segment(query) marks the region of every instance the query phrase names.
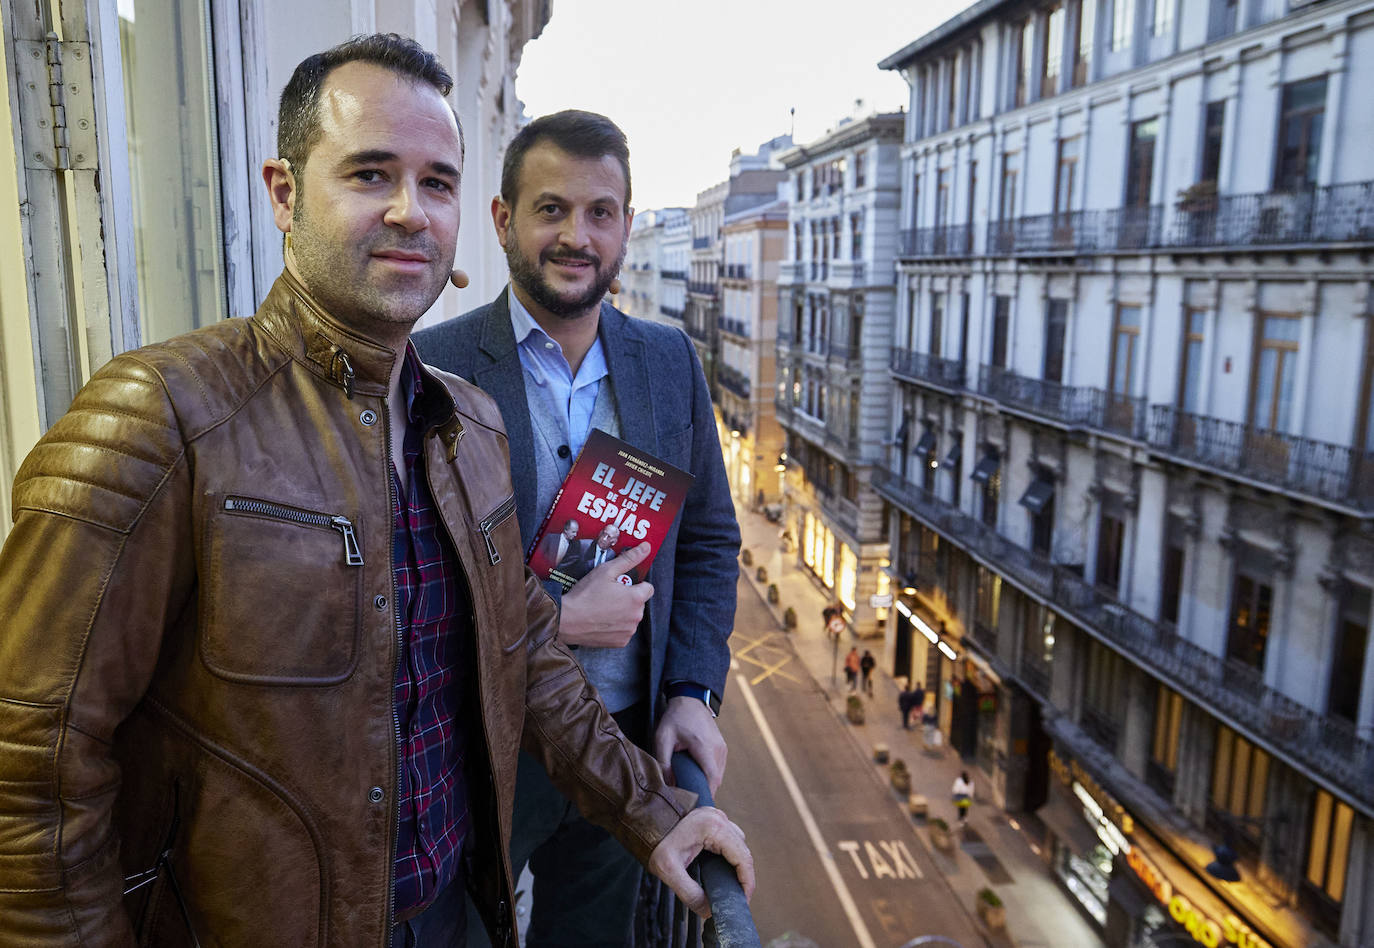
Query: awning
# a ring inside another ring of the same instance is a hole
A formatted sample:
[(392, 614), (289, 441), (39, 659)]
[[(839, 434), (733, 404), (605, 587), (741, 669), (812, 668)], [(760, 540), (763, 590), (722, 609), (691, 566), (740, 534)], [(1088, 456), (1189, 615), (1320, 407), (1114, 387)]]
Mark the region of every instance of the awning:
[(929, 455), (935, 450), (937, 442), (936, 434), (928, 427), (923, 433), (913, 449), (913, 454), (920, 455)]
[(956, 440), (945, 458), (941, 464), (946, 467), (953, 467), (961, 464), (962, 446), (960, 441)]
[(1092, 825), (1088, 823), (1082, 804), (1076, 801), (1062, 787), (1052, 780), (1047, 802), (1034, 813), (1056, 837), (1078, 855), (1086, 856), (1098, 845), (1100, 841)]
[(1030, 486), (1020, 499), (1019, 503), (1035, 514), (1041, 513), (1051, 500), (1054, 493), (1054, 486), (1051, 481), (1038, 477)]
[(998, 471), (1000, 464), (1000, 457), (994, 453), (986, 453), (980, 460), (970, 476), (972, 480), (981, 483), (987, 483)]

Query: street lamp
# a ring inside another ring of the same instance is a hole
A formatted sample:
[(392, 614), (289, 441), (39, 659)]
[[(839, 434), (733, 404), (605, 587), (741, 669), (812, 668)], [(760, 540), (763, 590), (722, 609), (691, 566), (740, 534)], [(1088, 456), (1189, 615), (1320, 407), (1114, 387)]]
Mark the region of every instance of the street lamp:
[[(1205, 872), (1221, 881), (1232, 883), (1242, 881), (1236, 863), (1239, 858), (1233, 844), (1234, 832), (1237, 825), (1257, 827), (1262, 831), (1271, 824), (1282, 824), (1287, 822), (1287, 815), (1279, 814), (1269, 817), (1246, 817), (1222, 813), (1221, 818), (1225, 824), (1222, 843), (1213, 846), (1214, 861), (1205, 866)], [(1274, 853), (1276, 857), (1281, 855), (1281, 847), (1276, 843)]]

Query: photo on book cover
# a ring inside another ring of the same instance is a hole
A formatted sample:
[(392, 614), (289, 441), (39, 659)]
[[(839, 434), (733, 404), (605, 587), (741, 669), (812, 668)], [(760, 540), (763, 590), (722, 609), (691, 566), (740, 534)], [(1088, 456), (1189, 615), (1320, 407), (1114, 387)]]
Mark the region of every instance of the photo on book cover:
[(621, 577), (623, 583), (641, 582), (674, 522), (693, 479), (692, 475), (599, 429), (593, 428), (561, 487), (527, 555), (527, 564), (539, 578), (556, 580), (566, 590), (593, 569), (645, 540), (651, 544), (650, 555), (637, 567)]

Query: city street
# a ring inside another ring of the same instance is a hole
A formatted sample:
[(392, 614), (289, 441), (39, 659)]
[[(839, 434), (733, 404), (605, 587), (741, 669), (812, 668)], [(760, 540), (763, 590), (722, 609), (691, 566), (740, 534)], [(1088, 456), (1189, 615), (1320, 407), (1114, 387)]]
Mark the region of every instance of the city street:
[(897, 797), (885, 783), (886, 770), (872, 763), (793, 649), (752, 586), (741, 577), (733, 647), (736, 664), (728, 694), (730, 708), (720, 721), (731, 750), (726, 779), (717, 801), (748, 833), (760, 884), (751, 905), (763, 944), (789, 932), (811, 939), (817, 946), (900, 946), (918, 935), (941, 934), (969, 948), (986, 944), (975, 924), (954, 898)]

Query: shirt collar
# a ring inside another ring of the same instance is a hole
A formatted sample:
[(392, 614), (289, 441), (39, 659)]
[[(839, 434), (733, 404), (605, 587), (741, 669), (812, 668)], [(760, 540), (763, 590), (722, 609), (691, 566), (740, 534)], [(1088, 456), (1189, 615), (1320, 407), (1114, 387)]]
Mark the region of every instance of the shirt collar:
[(408, 420), (412, 425), (424, 421), (419, 406), (424, 394), (423, 374), (421, 370), (421, 363), (414, 347), (407, 342), (404, 352), (401, 379), (401, 391), (406, 400), (406, 412)]
[[(513, 287), (508, 285), (509, 311), (516, 345), (526, 352), (539, 358), (546, 353), (555, 353), (570, 376), (571, 372), (560, 344), (543, 330), (514, 292)], [(599, 333), (585, 355), (572, 383), (575, 389), (596, 382), (610, 373)]]

